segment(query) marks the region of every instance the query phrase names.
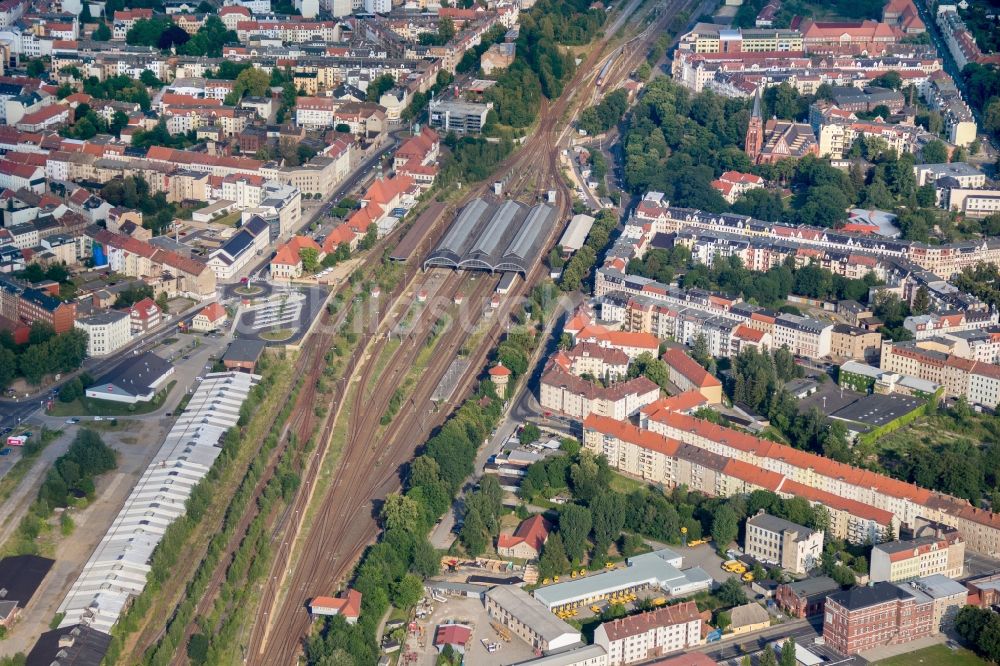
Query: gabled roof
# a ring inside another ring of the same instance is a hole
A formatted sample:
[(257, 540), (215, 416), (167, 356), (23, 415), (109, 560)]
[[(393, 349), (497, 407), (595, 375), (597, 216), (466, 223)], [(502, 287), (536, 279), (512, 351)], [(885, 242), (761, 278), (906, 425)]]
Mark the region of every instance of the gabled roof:
[(512, 535), (500, 534), (498, 538), (498, 548), (511, 548), (524, 542), (536, 552), (540, 552), (551, 530), (551, 525), (540, 515), (535, 515), (523, 521)]
[(226, 314), (225, 308), (217, 302), (213, 302), (200, 311), (199, 315), (207, 318), (211, 322), (215, 322), (226, 318)]

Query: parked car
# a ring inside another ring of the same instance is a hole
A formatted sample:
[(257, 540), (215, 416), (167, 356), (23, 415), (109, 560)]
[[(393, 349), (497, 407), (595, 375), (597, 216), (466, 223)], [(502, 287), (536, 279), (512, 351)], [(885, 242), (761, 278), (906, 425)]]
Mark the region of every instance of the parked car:
[(7, 456), (11, 453), (12, 449), (10, 447), (6, 447), (2, 449), (0, 449), (0, 456)]

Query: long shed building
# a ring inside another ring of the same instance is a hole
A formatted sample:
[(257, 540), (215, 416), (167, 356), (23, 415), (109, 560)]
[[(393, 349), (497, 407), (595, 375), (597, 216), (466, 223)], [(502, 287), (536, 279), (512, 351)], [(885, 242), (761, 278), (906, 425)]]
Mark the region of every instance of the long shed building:
[(503, 271), (526, 274), (541, 251), (551, 231), (555, 216), (554, 208), (546, 204), (538, 204), (532, 207), (513, 200), (494, 202), (483, 199), (475, 199), (462, 210), (437, 246), (424, 261), (424, 268), (445, 267), (468, 270)]

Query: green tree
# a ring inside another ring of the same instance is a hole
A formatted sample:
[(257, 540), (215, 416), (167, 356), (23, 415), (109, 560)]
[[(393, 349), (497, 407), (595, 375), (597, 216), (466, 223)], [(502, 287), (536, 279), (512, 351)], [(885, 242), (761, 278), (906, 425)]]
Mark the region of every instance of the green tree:
[(729, 544), (737, 538), (739, 528), (737, 516), (728, 505), (723, 505), (716, 510), (713, 517), (711, 530), (712, 536), (718, 550), (723, 551), (728, 548)]
[(98, 42), (105, 42), (110, 40), (112, 36), (111, 30), (103, 20), (98, 23), (97, 27), (92, 34), (93, 41)]
[(592, 516), (594, 538), (595, 544), (598, 548), (605, 549), (618, 538), (624, 528), (626, 505), (624, 497), (620, 494), (615, 492), (605, 492), (595, 496), (590, 505)]
[(747, 603), (747, 597), (742, 584), (738, 578), (734, 577), (730, 577), (720, 585), (715, 594), (724, 607), (731, 607), (741, 605)]
[(409, 531), (418, 531), (420, 526), (420, 508), (410, 497), (395, 493), (391, 493), (386, 498), (381, 513), (381, 519), (386, 530), (399, 529)]
[(369, 83), (367, 89), (367, 95), (368, 101), (377, 102), (380, 100), (382, 95), (392, 89), (396, 84), (395, 78), (390, 74), (382, 74)]
[(559, 516), (559, 532), (562, 538), (567, 557), (574, 562), (581, 561), (586, 551), (587, 545), (587, 539), (592, 527), (592, 520), (590, 511), (584, 507), (576, 504), (568, 504), (562, 507)]
[(771, 644), (767, 644), (758, 661), (758, 666), (779, 666)]
[(464, 548), (469, 556), (475, 557), (481, 554), (485, 549), (487, 545), (486, 532), (486, 528), (482, 517), (477, 510), (473, 509), (467, 512), (465, 518), (460, 534), (460, 539)]
[(549, 536), (544, 545), (542, 554), (539, 560), (539, 574), (544, 578), (551, 578), (568, 570), (570, 566), (561, 536), (558, 532), (554, 532)]
[(46, 70), (46, 64), (42, 57), (28, 60), (26, 67), (27, 74), (32, 77), (40, 77)]
[(314, 273), (319, 270), (320, 264), (318, 257), (319, 251), (314, 248), (308, 247), (300, 249), (299, 254), (300, 258), (303, 264), (303, 269), (308, 273)]
[(541, 436), (541, 432), (537, 425), (529, 422), (524, 425), (519, 435), (519, 439), (522, 444), (530, 444), (538, 441)]
[(779, 666), (797, 666), (797, 661), (795, 656), (796, 652), (796, 646), (794, 638), (790, 637), (782, 644)]
[(413, 574), (406, 574), (398, 581), (392, 585), (390, 599), (393, 605), (400, 609), (407, 610), (415, 606), (422, 599), (424, 592), (423, 582), (420, 577)]
[(948, 160), (948, 150), (944, 143), (937, 139), (935, 139), (926, 143), (922, 149), (922, 159), (924, 163), (929, 163), (933, 164), (946, 163)]
[(914, 296), (914, 299), (910, 310), (916, 315), (922, 315), (928, 313), (931, 305), (929, 291), (925, 285), (921, 285), (918, 289)]
[(188, 641), (186, 649), (187, 655), (193, 664), (203, 664), (207, 662), (209, 647), (209, 640), (203, 633), (196, 633), (191, 635)]

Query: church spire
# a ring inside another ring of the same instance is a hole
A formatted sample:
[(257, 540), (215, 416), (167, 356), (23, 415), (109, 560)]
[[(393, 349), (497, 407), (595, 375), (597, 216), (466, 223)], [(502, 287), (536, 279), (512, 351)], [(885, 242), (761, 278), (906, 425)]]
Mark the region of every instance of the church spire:
[(745, 143), (745, 150), (752, 163), (758, 163), (763, 144), (763, 124), (760, 105), (760, 88), (758, 87), (755, 93), (752, 113), (748, 125)]

